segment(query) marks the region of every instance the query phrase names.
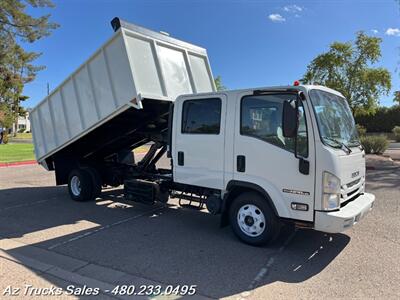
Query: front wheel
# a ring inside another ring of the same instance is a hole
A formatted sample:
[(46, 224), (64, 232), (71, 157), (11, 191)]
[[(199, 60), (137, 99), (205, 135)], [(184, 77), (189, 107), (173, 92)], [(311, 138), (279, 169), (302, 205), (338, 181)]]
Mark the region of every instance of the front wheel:
[(234, 199), (230, 209), (230, 223), (233, 230), (239, 239), (248, 244), (258, 246), (267, 244), (273, 241), (279, 233), (280, 229), (280, 221), (270, 207), (266, 199), (265, 199), (257, 193), (253, 192), (245, 192)]

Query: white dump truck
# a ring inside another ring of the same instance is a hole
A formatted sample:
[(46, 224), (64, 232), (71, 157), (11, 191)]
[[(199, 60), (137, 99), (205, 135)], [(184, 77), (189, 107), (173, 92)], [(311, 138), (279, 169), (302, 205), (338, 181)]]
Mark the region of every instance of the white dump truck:
[[(47, 97), (32, 110), (31, 116), (37, 161), (47, 169), (55, 172), (57, 186), (67, 184), (71, 198), (78, 201), (92, 200), (101, 195), (102, 186), (124, 186), (125, 199), (150, 204), (167, 201), (171, 196), (192, 207), (202, 208), (205, 204), (210, 214), (221, 214), (221, 226), (230, 224), (235, 233), (242, 241), (254, 245), (268, 244), (278, 235), (282, 224), (287, 222), (325, 232), (336, 233), (352, 227), (372, 209), (375, 196), (365, 192), (365, 154), (358, 137), (353, 117), (346, 100), (339, 92), (320, 86), (295, 85), (216, 92), (206, 50), (202, 48), (120, 20), (116, 18), (111, 22), (115, 32), (112, 38)], [(151, 147), (141, 160), (136, 163), (133, 152), (136, 148), (151, 142)], [(159, 168), (156, 164), (164, 154), (171, 160), (171, 168)]]

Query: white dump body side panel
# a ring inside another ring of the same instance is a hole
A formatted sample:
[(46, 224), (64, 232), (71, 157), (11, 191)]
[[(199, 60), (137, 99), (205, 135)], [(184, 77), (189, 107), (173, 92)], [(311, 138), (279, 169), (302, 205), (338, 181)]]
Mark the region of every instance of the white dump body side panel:
[[(194, 81), (197, 91), (197, 93), (203, 93), (211, 91), (215, 91), (214, 84), (210, 71), (208, 63), (208, 58), (205, 56), (201, 56), (194, 53), (189, 53), (189, 60)], [(212, 79), (210, 82), (210, 78)]]
[(48, 96), (33, 109), (31, 115), (36, 157), (39, 162), (73, 142), (118, 114), (133, 105), (129, 102), (135, 98), (140, 99), (143, 95), (157, 99), (168, 99), (172, 101), (180, 94), (216, 91), (206, 52), (201, 48), (185, 43), (173, 43), (170, 38), (162, 39), (158, 33), (151, 35), (142, 34), (150, 31), (138, 31), (122, 28), (93, 55)]

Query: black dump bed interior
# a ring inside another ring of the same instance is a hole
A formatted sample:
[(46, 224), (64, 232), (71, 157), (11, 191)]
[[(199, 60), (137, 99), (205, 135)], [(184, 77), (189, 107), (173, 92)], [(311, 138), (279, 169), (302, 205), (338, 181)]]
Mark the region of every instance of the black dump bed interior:
[(168, 127), (168, 116), (171, 104), (171, 101), (165, 101), (149, 99), (142, 100), (143, 109), (130, 108), (109, 120), (103, 124), (59, 151), (49, 159), (50, 161), (72, 157), (76, 160), (90, 160), (99, 161), (119, 152), (134, 149), (150, 141), (165, 140), (167, 135)]

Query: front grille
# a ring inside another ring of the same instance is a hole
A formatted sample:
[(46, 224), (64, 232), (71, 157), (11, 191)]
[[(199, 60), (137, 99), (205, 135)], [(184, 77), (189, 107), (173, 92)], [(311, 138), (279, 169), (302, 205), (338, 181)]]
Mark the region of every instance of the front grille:
[(345, 206), (348, 203), (354, 200), (355, 199), (362, 193), (364, 184), (364, 177), (361, 177), (357, 179), (346, 184), (341, 187), (341, 207)]
[(358, 178), (358, 179), (351, 182), (346, 185), (346, 186), (348, 189), (359, 183), (361, 180), (361, 178)]

